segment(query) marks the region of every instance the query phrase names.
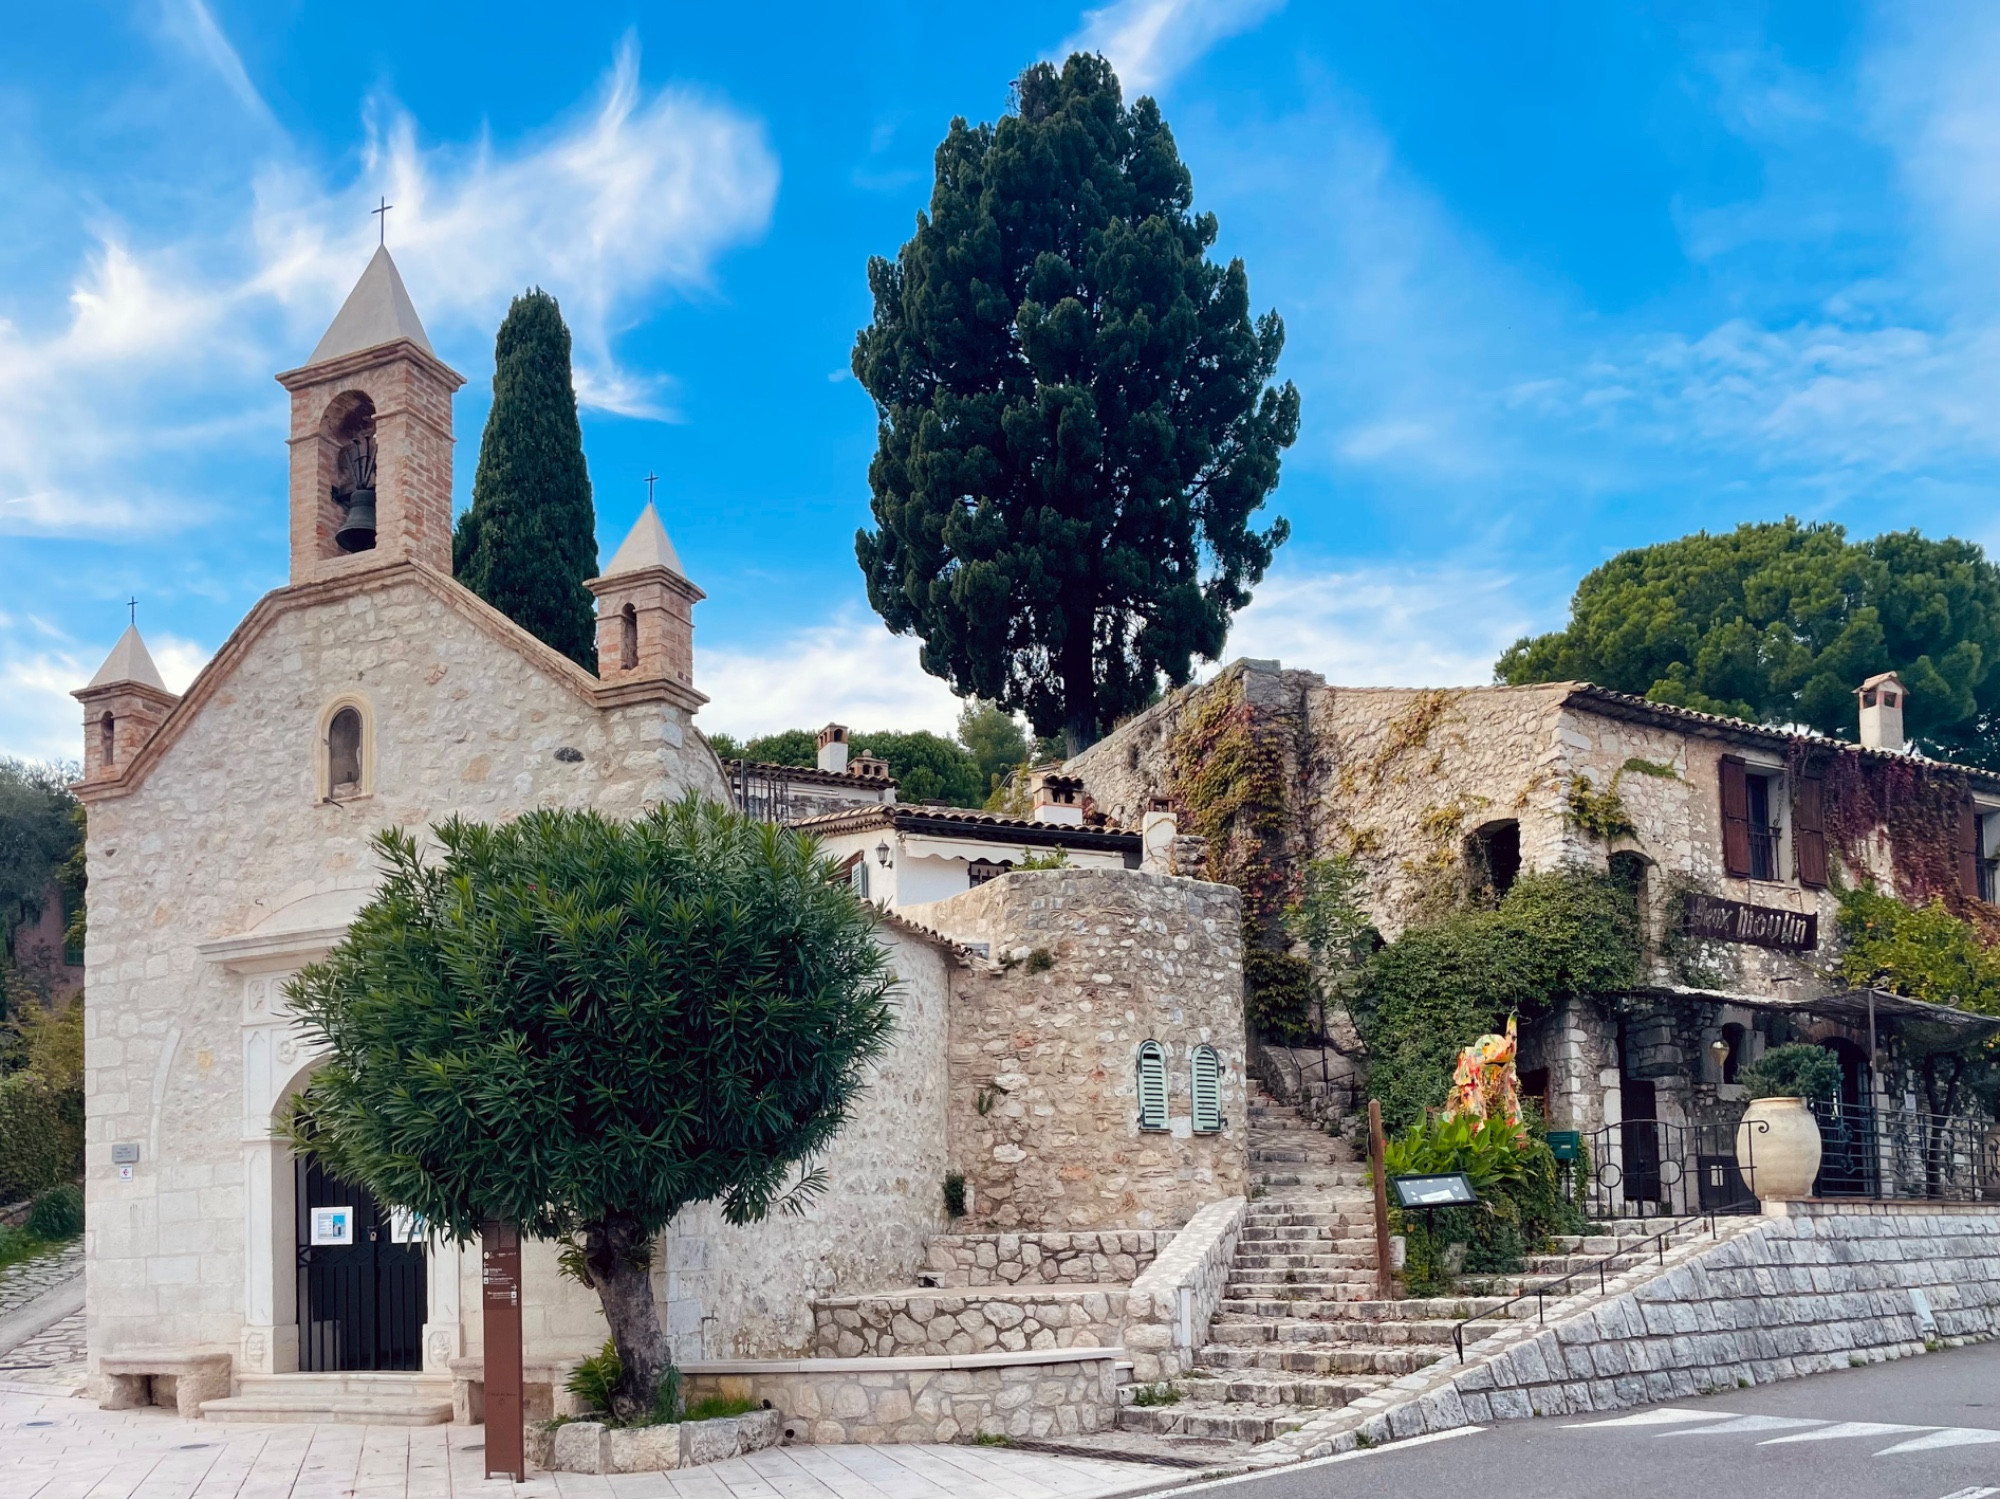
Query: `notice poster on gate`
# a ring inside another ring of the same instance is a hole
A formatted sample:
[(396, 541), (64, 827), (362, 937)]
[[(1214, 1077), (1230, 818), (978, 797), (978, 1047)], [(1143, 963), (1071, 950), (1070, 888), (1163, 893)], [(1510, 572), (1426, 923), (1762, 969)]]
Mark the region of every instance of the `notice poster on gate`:
[(313, 1246), (345, 1246), (354, 1244), (354, 1210), (351, 1205), (311, 1208), (310, 1241)]

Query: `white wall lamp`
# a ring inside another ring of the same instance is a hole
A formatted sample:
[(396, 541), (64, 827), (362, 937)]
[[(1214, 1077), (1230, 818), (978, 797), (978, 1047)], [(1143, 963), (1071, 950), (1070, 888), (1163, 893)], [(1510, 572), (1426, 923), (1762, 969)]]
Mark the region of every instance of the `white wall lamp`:
[(885, 869), (891, 866), (891, 851), (889, 845), (884, 841), (878, 843), (875, 850), (876, 857), (879, 865)]

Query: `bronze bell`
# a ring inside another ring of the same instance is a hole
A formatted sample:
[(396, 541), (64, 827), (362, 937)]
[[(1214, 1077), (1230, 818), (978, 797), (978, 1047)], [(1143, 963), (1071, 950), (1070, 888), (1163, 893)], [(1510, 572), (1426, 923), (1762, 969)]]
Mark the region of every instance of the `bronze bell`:
[(370, 487), (354, 489), (348, 498), (345, 519), (334, 537), (335, 544), (344, 552), (352, 553), (375, 548), (377, 532), (375, 509), (376, 491)]

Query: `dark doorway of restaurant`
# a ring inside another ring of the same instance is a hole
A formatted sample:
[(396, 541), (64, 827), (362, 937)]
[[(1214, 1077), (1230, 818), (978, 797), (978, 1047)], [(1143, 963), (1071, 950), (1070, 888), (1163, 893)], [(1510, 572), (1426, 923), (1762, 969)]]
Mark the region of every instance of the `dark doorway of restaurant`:
[(418, 1370), (421, 1366), (421, 1333), (426, 1311), (425, 1257), (421, 1242), (397, 1242), (391, 1216), (365, 1189), (327, 1174), (318, 1164), (301, 1159), (296, 1165), (297, 1262), (301, 1371)]

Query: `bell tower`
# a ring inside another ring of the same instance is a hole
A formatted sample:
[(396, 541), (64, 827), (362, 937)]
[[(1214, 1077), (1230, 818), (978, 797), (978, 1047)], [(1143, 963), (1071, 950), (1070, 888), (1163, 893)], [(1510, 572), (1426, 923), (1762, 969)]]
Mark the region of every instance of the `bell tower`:
[(686, 576), (651, 500), (601, 575), (584, 584), (597, 599), (597, 642), (600, 703), (666, 700), (694, 713), (708, 699), (693, 686), (693, 605), (705, 596)]
[(389, 252), (380, 246), (305, 366), (276, 376), (291, 395), (290, 492), (291, 583), (298, 584), (385, 562), (418, 561), (450, 573), (452, 505), (452, 397), (465, 379), (436, 357)]

